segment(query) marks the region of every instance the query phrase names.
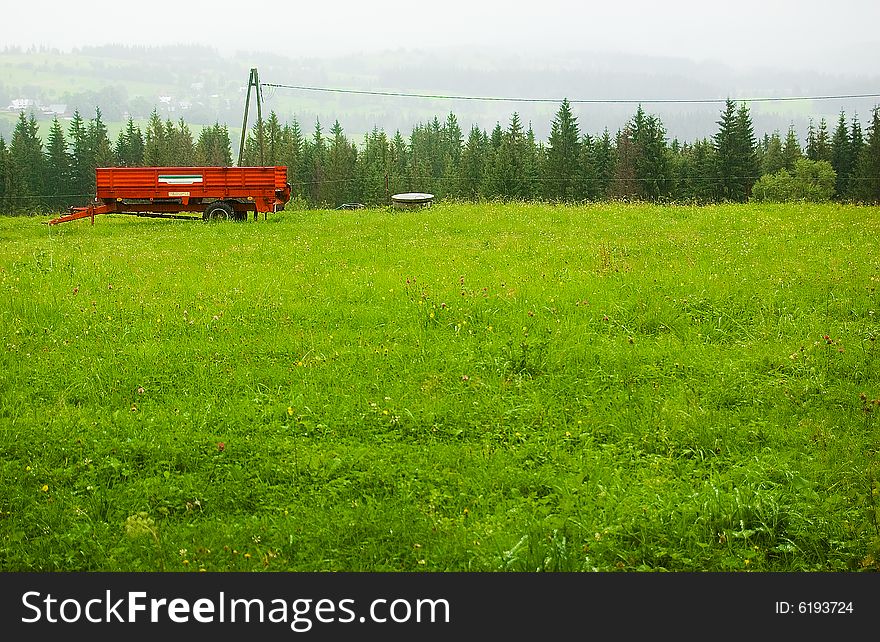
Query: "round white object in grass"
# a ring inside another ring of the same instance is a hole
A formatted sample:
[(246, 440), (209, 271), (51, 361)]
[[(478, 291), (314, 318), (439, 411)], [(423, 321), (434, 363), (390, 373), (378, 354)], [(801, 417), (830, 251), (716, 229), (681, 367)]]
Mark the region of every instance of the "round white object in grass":
[(404, 193), (396, 194), (391, 197), (395, 206), (402, 207), (430, 206), (434, 198), (434, 194), (412, 192), (414, 193)]

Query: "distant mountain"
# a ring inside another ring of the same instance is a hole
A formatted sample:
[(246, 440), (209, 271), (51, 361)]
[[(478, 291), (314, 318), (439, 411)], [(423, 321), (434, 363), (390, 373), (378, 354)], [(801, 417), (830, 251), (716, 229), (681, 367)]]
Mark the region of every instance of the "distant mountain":
[[(88, 118), (99, 105), (107, 122), (120, 121), (130, 114), (137, 119), (146, 118), (155, 107), (166, 118), (183, 118), (192, 125), (226, 123), (233, 130), (241, 126), (249, 68), (258, 67), (263, 83), (439, 95), (482, 96), (545, 99), (644, 101), (645, 110), (660, 116), (671, 138), (683, 141), (711, 136), (716, 130), (720, 104), (661, 104), (650, 100), (868, 93), (880, 90), (880, 73), (862, 74), (778, 71), (771, 68), (742, 71), (717, 63), (586, 51), (538, 56), (483, 50), (391, 50), (378, 54), (292, 58), (271, 54), (225, 56), (204, 46), (143, 47), (101, 46), (70, 51), (5, 49), (0, 55), (0, 110), (20, 100), (31, 100), (48, 119), (63, 106), (62, 118), (77, 108)], [(532, 125), (539, 140), (546, 140), (558, 103), (429, 99), (345, 94), (266, 87), (264, 110), (274, 110), (284, 122), (296, 118), (306, 134), (312, 131), (318, 119), (326, 130), (337, 119), (348, 135), (358, 139), (374, 127), (407, 135), (413, 125), (454, 112), (465, 132), (474, 124), (489, 130), (499, 121), (505, 127), (514, 111)], [(794, 125), (804, 139), (809, 119), (827, 118), (830, 129), (841, 109), (865, 122), (877, 99), (753, 103), (751, 109), (757, 135)], [(633, 103), (574, 104), (574, 109), (583, 133), (617, 132), (636, 110)], [(8, 141), (15, 118), (0, 118), (0, 132)]]

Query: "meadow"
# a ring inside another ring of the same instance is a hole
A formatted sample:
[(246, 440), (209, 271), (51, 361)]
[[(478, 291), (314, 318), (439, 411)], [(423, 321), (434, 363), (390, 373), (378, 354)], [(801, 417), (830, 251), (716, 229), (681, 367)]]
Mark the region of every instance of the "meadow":
[(45, 216), (0, 219), (0, 571), (875, 571), (880, 569), (880, 433), (880, 362), (877, 358), (880, 213), (879, 208), (826, 204), (682, 206), (677, 205), (439, 204), (424, 210), (290, 211), (246, 223), (153, 220), (115, 215), (49, 227)]

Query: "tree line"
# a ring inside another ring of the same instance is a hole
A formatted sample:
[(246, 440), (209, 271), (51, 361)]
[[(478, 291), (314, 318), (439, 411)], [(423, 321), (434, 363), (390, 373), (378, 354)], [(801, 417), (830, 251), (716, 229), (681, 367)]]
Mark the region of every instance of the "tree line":
[[(376, 127), (358, 143), (348, 137), (337, 120), (327, 131), (318, 120), (310, 133), (304, 133), (296, 120), (282, 124), (274, 112), (253, 125), (246, 136), (242, 165), (286, 165), (295, 200), (308, 207), (337, 207), (343, 203), (387, 204), (392, 194), (414, 191), (432, 193), (439, 199), (480, 200), (542, 200), (564, 202), (611, 200), (705, 203), (759, 200), (836, 200), (871, 203), (880, 203), (880, 108), (875, 108), (864, 134), (858, 118), (841, 112), (832, 132), (824, 119), (810, 124), (803, 147), (794, 128), (756, 137), (747, 105), (727, 99), (712, 136), (690, 142), (669, 141), (661, 119), (640, 107), (618, 132), (582, 133), (568, 100), (563, 100), (551, 123), (548, 141), (537, 141), (532, 129), (515, 111), (504, 128), (499, 121), (490, 132), (473, 125), (465, 134), (454, 114), (415, 126), (406, 139), (399, 130), (390, 136)], [(34, 116), (21, 113), (9, 144), (0, 137), (0, 212), (11, 213), (58, 210), (89, 201), (94, 195), (96, 166), (228, 166), (234, 164), (228, 127), (217, 122), (194, 136), (184, 119), (163, 121), (154, 109), (144, 130), (130, 118), (112, 142), (99, 107), (88, 122), (77, 111), (65, 130), (56, 117), (44, 145)]]

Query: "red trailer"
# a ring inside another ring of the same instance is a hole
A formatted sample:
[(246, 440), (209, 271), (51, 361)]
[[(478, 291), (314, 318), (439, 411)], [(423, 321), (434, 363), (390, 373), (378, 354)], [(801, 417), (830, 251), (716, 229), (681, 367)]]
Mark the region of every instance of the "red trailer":
[(254, 212), (254, 219), (283, 208), (291, 197), (291, 188), (287, 180), (287, 168), (283, 166), (261, 167), (109, 167), (96, 169), (96, 199), (88, 206), (71, 208), (70, 213), (51, 220), (48, 224), (56, 224), (83, 218), (91, 218), (93, 224), (95, 215), (109, 213), (122, 213), (163, 218), (196, 218), (182, 213), (200, 213), (203, 219), (247, 220), (248, 212)]

